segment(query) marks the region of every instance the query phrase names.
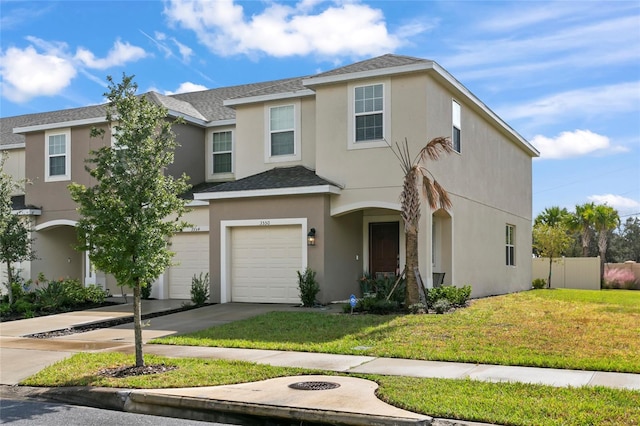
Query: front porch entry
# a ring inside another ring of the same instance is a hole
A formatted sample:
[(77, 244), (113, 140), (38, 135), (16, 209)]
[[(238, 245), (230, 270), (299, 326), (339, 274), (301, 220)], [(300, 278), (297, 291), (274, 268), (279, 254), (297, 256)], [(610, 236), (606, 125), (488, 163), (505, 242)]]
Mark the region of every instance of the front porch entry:
[(369, 224), (369, 271), (372, 277), (376, 277), (378, 274), (395, 275), (399, 274), (400, 237), (399, 222), (373, 222)]

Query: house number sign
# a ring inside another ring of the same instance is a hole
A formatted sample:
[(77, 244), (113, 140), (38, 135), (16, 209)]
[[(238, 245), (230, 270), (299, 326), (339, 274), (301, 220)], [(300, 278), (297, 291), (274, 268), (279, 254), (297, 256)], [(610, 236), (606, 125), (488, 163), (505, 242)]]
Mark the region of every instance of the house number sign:
[(260, 220), (259, 225), (260, 226), (270, 226), (271, 224), (272, 223), (268, 220)]

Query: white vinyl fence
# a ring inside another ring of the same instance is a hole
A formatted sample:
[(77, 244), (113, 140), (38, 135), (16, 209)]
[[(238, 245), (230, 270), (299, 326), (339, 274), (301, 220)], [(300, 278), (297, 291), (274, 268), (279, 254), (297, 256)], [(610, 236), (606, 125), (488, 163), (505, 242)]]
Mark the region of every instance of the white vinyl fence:
[[(552, 267), (551, 288), (588, 289), (596, 290), (600, 289), (600, 258), (596, 257), (564, 258), (553, 259)], [(549, 274), (549, 258), (533, 258), (532, 271), (532, 279), (542, 278), (546, 280)]]

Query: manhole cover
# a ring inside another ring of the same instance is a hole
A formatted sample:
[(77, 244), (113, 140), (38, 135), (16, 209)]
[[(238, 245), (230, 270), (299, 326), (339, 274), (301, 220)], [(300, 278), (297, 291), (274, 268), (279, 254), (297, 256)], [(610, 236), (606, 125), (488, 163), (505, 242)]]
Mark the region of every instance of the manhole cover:
[(338, 383), (322, 381), (308, 381), (306, 382), (300, 382), (294, 383), (289, 385), (290, 388), (298, 390), (325, 390), (334, 389), (340, 387)]

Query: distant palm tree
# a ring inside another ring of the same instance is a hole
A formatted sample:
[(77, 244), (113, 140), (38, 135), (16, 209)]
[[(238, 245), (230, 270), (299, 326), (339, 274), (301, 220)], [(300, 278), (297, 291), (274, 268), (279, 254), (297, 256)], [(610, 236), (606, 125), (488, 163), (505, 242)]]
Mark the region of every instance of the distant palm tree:
[(598, 238), (598, 246), (600, 257), (600, 276), (602, 281), (604, 273), (604, 266), (606, 253), (608, 242), (609, 232), (619, 226), (620, 220), (618, 212), (613, 208), (607, 205), (597, 205), (594, 209), (594, 223)]
[(443, 208), (448, 211), (451, 207), (451, 202), (447, 193), (434, 177), (423, 165), (428, 160), (438, 160), (442, 153), (450, 154), (453, 150), (450, 140), (444, 137), (436, 137), (427, 143), (412, 160), (410, 153), (407, 138), (402, 144), (396, 143), (396, 147), (390, 147), (399, 160), (404, 173), (403, 187), (400, 198), (401, 206), (401, 215), (405, 226), (406, 254), (406, 290), (405, 301), (408, 306), (419, 302), (419, 290), (417, 281), (413, 272), (418, 266), (418, 231), (421, 212), (421, 188), (431, 209)]
[(561, 208), (558, 206), (553, 206), (547, 208), (536, 217), (534, 224), (545, 224), (551, 226), (555, 226), (561, 223), (565, 223), (568, 219), (570, 215), (566, 208)]
[(582, 245), (582, 257), (587, 257), (591, 239), (591, 235), (595, 222), (595, 204), (593, 203), (586, 203), (582, 205), (576, 205), (575, 211), (569, 219), (569, 226), (572, 231), (580, 232)]

